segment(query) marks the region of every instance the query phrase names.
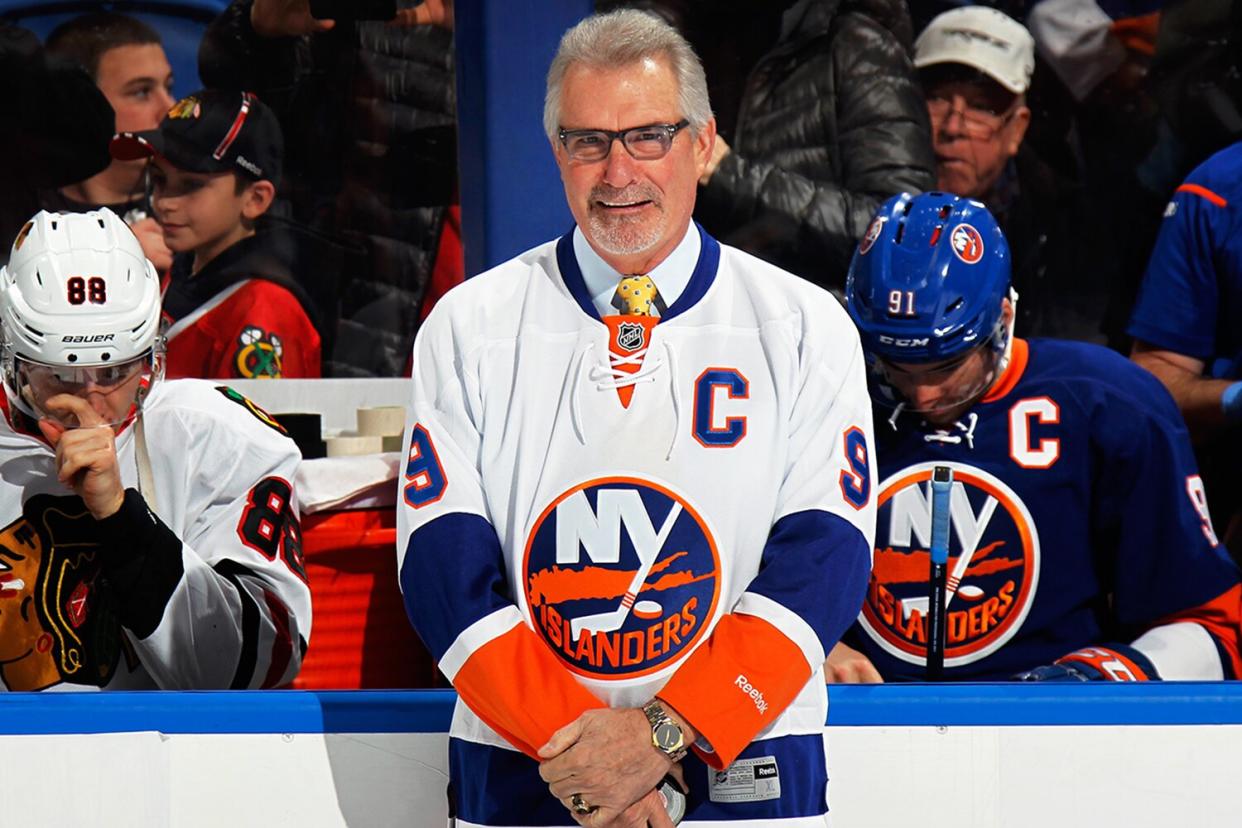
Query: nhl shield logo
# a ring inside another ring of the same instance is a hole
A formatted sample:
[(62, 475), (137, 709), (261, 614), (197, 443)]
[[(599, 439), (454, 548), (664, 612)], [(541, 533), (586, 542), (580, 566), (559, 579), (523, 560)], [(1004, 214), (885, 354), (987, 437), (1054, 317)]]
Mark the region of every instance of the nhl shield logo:
[(523, 584), (532, 628), (572, 672), (595, 679), (618, 680), (644, 675), (666, 668), (690, 651), (710, 628), (721, 590), (720, 559), (712, 532), (692, 504), (679, 494), (652, 481), (630, 478), (608, 478), (589, 481), (560, 494), (536, 519), (529, 533), (523, 561)]
[(617, 346), (626, 351), (633, 352), (643, 347), (645, 340), (645, 329), (641, 324), (633, 323), (622, 323), (619, 327), (616, 338)]

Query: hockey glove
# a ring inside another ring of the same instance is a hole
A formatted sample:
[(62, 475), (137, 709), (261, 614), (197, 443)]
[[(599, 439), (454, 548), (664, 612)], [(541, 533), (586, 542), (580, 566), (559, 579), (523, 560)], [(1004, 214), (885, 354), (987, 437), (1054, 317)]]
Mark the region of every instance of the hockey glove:
[(1159, 680), (1158, 672), (1148, 658), (1136, 649), (1122, 644), (1109, 644), (1080, 649), (1056, 660), (1053, 664), (1037, 667), (1018, 674), (1012, 678), (1021, 681), (1138, 681)]

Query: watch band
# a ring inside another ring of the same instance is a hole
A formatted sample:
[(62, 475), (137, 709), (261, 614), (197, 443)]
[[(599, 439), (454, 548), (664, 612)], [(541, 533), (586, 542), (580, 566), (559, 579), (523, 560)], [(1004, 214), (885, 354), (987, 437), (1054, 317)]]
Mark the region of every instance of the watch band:
[(667, 713), (662, 704), (658, 700), (654, 699), (643, 706), (642, 710), (651, 725), (653, 746), (673, 762), (678, 762), (688, 753), (688, 747), (685, 743), (683, 730)]

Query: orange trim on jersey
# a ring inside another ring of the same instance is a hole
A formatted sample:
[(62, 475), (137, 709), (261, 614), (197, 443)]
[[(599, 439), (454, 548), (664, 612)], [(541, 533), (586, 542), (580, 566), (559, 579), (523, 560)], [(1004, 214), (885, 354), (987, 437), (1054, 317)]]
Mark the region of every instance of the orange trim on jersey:
[(989, 403), (1001, 399), (1011, 391), (1019, 382), (1026, 368), (1029, 358), (1029, 348), (1026, 340), (1015, 337), (1012, 344), (1009, 361), (1003, 374), (983, 398), (980, 402)]
[(536, 634), (522, 623), (500, 636), (488, 642), (471, 654), (456, 674), (453, 683), (458, 694), (474, 713), (514, 747), (539, 762), (537, 750), (545, 744), (555, 732), (587, 710), (607, 706), (573, 678)]
[(1161, 15), (1158, 11), (1141, 16), (1120, 18), (1111, 25), (1110, 32), (1128, 50), (1150, 57), (1154, 55), (1156, 39)]
[[(1089, 647), (1074, 652), (1056, 660), (1056, 664), (1061, 664), (1077, 662), (1085, 664), (1113, 681), (1148, 681), (1151, 677), (1147, 675), (1146, 671), (1134, 661), (1118, 651), (1103, 647)], [(1125, 672), (1120, 672), (1114, 668), (1117, 663), (1124, 668)]]
[[(652, 332), (659, 320), (657, 317), (630, 315), (611, 315), (603, 318), (609, 332), (609, 351), (617, 357), (627, 357), (640, 350), (646, 349), (649, 345)], [(631, 349), (621, 347), (620, 341), (621, 325), (639, 325), (643, 330), (642, 341)], [(616, 388), (620, 402), (624, 408), (628, 408), (636, 386), (629, 385)], [(642, 359), (635, 363), (617, 363), (612, 366), (626, 373), (632, 374), (640, 371)]]
[(760, 731), (779, 716), (807, 683), (811, 673), (806, 657), (797, 645), (768, 620), (746, 614), (730, 614), (722, 617), (709, 639), (690, 656), (658, 694), (665, 701), (693, 726), (713, 746), (714, 754), (696, 750), (705, 762), (716, 769), (727, 768)]
[(1204, 627), (1230, 657), (1234, 678), (1242, 677), (1242, 645), (1239, 641), (1242, 630), (1242, 584), (1236, 584), (1219, 596), (1203, 604), (1160, 619), (1153, 627), (1182, 622), (1192, 622)]
[(1185, 183), (1177, 188), (1175, 192), (1185, 192), (1200, 196), (1207, 200), (1215, 206), (1221, 208), (1226, 207), (1228, 203), (1226, 199), (1210, 190), (1197, 184)]

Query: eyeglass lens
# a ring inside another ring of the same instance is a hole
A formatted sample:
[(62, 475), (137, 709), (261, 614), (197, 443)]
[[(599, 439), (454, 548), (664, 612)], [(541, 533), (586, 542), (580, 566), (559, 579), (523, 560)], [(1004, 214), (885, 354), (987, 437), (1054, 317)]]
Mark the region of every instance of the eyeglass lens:
[(563, 130), (561, 134), (563, 142), (570, 157), (582, 161), (601, 161), (609, 155), (613, 141), (619, 138), (629, 154), (637, 160), (655, 160), (663, 157), (669, 152), (675, 133), (688, 124), (684, 120), (676, 124), (661, 124), (640, 126), (617, 132), (602, 130)]

